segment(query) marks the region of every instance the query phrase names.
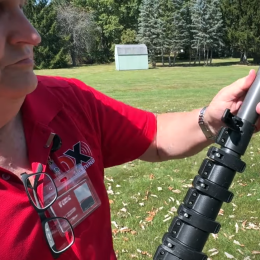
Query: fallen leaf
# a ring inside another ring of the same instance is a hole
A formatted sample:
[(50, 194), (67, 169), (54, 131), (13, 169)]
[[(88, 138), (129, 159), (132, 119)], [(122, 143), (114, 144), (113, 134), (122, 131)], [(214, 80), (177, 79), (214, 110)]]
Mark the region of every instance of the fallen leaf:
[(123, 233), (129, 232), (132, 230), (127, 227), (122, 227), (124, 228), (120, 228), (120, 232)]
[(165, 219), (162, 221), (165, 222), (169, 221), (172, 217), (169, 217)]
[(212, 234), (212, 235), (215, 240), (218, 239), (218, 234)]
[(260, 254), (260, 251), (252, 251), (252, 254), (257, 255), (255, 254)]
[(112, 224), (117, 228), (118, 228), (118, 226), (116, 222), (115, 221), (111, 221)]
[(153, 174), (150, 174), (149, 179), (152, 180), (155, 178)]
[(223, 216), (224, 214), (224, 210), (222, 209), (221, 208), (218, 214), (219, 215)]
[(235, 259), (234, 256), (226, 252), (225, 253), (226, 257), (229, 259)]
[(237, 234), (239, 230), (239, 227), (237, 223), (235, 224), (236, 232)]
[(239, 249), (236, 250), (241, 254), (244, 255), (244, 253)]
[(243, 244), (239, 244), (241, 243), (239, 242), (235, 240), (232, 242), (235, 242), (233, 243), (242, 247), (244, 247), (244, 245)]
[(177, 189), (176, 190), (172, 190), (172, 192), (177, 194), (181, 193), (181, 191)]

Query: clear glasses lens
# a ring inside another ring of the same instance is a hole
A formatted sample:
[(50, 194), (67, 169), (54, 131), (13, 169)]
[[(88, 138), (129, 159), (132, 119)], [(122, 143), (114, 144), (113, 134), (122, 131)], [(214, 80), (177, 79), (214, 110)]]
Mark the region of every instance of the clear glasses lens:
[(45, 223), (45, 231), (47, 239), (51, 249), (56, 253), (60, 253), (64, 251), (71, 246), (74, 242), (74, 236), (73, 231), (71, 226), (67, 220), (63, 218), (55, 218)]
[(44, 209), (51, 205), (55, 200), (57, 197), (57, 191), (54, 183), (50, 176), (46, 174), (42, 173), (38, 173), (30, 176), (27, 180), (27, 190), (32, 201), (36, 207), (40, 209)]

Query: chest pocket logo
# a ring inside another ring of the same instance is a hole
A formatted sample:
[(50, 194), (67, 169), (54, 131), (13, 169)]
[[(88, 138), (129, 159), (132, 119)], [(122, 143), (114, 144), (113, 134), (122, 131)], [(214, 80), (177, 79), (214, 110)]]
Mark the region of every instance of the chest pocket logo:
[(68, 170), (72, 169), (74, 167), (78, 164), (82, 164), (85, 170), (91, 166), (93, 163), (94, 165), (95, 160), (92, 156), (92, 153), (90, 148), (85, 142), (81, 142), (81, 141), (72, 146), (74, 147), (73, 148), (68, 150), (65, 152), (64, 152), (63, 156), (59, 157), (59, 160), (62, 165)]

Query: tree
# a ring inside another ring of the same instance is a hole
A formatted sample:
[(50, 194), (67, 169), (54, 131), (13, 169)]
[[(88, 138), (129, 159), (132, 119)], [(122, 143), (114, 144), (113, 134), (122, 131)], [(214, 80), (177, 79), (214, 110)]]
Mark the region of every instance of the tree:
[[(126, 0), (115, 0), (115, 2), (118, 8), (119, 23), (122, 25), (121, 39), (128, 39), (127, 43), (136, 43), (136, 37), (138, 29), (139, 8), (141, 4), (142, 0), (130, 0), (132, 1)], [(122, 40), (121, 43), (123, 43)]]
[(87, 54), (92, 52), (94, 48), (95, 44), (97, 38), (99, 33), (98, 28), (94, 21), (93, 22), (93, 17), (91, 13), (86, 13), (86, 11), (68, 4), (60, 4), (56, 6), (57, 14), (57, 19), (60, 29), (61, 35), (70, 37), (70, 42), (69, 49), (72, 62), (73, 66), (75, 66), (80, 62), (81, 62), (86, 58)]
[[(163, 29), (164, 27), (163, 36), (163, 47), (164, 52), (168, 54), (168, 58), (169, 66), (171, 66), (172, 62), (171, 63), (172, 44), (172, 40), (174, 36), (175, 30), (176, 30), (175, 25), (173, 21), (174, 6), (174, 2), (171, 0), (161, 0), (161, 15), (160, 15), (163, 22)], [(164, 57), (164, 56), (165, 55), (161, 56)]]
[(223, 47), (224, 45), (223, 34), (224, 36), (224, 30), (223, 19), (221, 9), (221, 4), (220, 0), (208, 0), (208, 16), (209, 28), (208, 32), (207, 51), (207, 65), (208, 63), (208, 58), (209, 52), (211, 53), (210, 60), (210, 65), (212, 62), (212, 57), (213, 49), (218, 49)]
[(122, 32), (124, 28), (120, 22), (120, 4), (113, 0), (98, 0), (100, 1), (92, 0), (72, 0), (73, 4), (80, 7), (84, 8), (86, 12), (92, 12), (95, 21), (97, 25), (100, 30), (100, 41), (97, 47), (98, 47), (96, 51), (98, 54), (101, 62), (106, 62), (110, 61), (113, 56), (114, 50), (114, 45), (121, 42), (121, 38)]
[(227, 30), (227, 39), (228, 43), (231, 47), (231, 51), (239, 50), (241, 54), (241, 62), (247, 63), (247, 59), (249, 50), (252, 49), (252, 44), (256, 43), (257, 45), (259, 42), (259, 29), (253, 30), (255, 28), (259, 25), (259, 12), (256, 7), (256, 1), (252, 1), (244, 0), (243, 1), (237, 0), (231, 0), (233, 1), (226, 0), (222, 0), (222, 11), (224, 16), (224, 20)]
[(160, 0), (143, 0), (143, 1), (140, 7), (140, 15), (138, 21), (139, 22), (138, 27), (138, 33), (137, 38), (138, 42), (145, 44), (149, 50), (149, 54), (150, 58), (153, 68), (157, 67), (156, 66), (156, 55), (159, 50), (163, 56), (165, 48), (165, 41), (166, 33), (165, 28), (166, 30), (165, 22), (162, 18), (162, 8)]
[(56, 19), (56, 15), (57, 15), (52, 3), (47, 0), (38, 0), (40, 1), (33, 0), (29, 0), (26, 6), (24, 11), (28, 18), (32, 24), (37, 30), (41, 36), (42, 40), (40, 46), (35, 48), (35, 59), (36, 67), (40, 69), (45, 68), (62, 68), (67, 66), (67, 51), (68, 39), (64, 38), (59, 35), (57, 23)]
[(192, 48), (196, 49), (196, 53), (195, 64), (198, 58), (200, 64), (201, 56), (201, 48), (204, 46), (205, 49), (205, 46), (207, 35), (206, 33), (208, 28), (206, 22), (207, 8), (205, 0), (194, 0), (191, 8), (192, 18), (192, 30), (194, 37), (194, 38), (192, 42)]
[(220, 8), (220, 4), (219, 0), (194, 0), (192, 7), (192, 30), (194, 37), (192, 46), (196, 51), (197, 53), (195, 61), (199, 58), (199, 62), (200, 64), (201, 50), (203, 51), (204, 63), (206, 65), (208, 65), (209, 59), (209, 53), (211, 52), (210, 64), (212, 60), (212, 54), (213, 48), (218, 48), (224, 45), (223, 42), (223, 21), (221, 12)]
[(131, 44), (136, 43), (136, 38), (137, 34), (135, 30), (127, 29), (123, 31), (121, 37), (121, 44)]
[(174, 30), (172, 36), (171, 43), (171, 47), (172, 51), (174, 54), (174, 62), (175, 64), (175, 59), (178, 54), (180, 51), (185, 49), (190, 43), (190, 31), (189, 10), (187, 4), (185, 0), (173, 0), (174, 9), (173, 12), (172, 17), (173, 15), (173, 19), (172, 21)]

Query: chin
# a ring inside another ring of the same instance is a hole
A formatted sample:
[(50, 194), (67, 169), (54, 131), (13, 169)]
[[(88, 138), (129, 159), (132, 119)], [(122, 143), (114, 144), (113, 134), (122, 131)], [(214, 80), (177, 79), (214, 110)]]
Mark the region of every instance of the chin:
[(16, 73), (18, 74), (11, 76), (13, 77), (8, 77), (8, 75), (2, 76), (0, 79), (0, 95), (1, 97), (12, 98), (21, 98), (31, 93), (36, 89), (38, 82), (37, 78), (33, 71), (26, 71), (28, 72)]

